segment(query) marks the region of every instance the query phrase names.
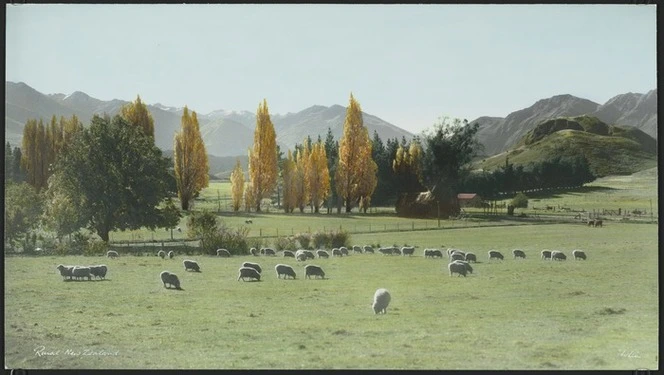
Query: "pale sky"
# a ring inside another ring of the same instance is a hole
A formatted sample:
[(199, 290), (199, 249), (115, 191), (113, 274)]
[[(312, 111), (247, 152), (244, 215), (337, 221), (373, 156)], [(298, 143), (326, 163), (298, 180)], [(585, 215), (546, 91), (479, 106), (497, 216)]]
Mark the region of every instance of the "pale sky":
[(264, 97), (272, 114), (296, 112), (313, 105), (347, 105), (351, 91), (365, 111), (416, 134), (432, 125), (441, 115), (472, 120), (485, 115), (501, 117), (553, 95), (570, 94), (602, 103), (615, 95), (630, 92), (644, 93), (656, 87), (656, 6), (637, 5), (200, 5), (110, 4), (106, 5), (26, 4), (6, 6), (6, 81), (24, 82), (44, 94), (82, 91), (101, 100), (133, 100), (138, 93), (146, 103), (189, 108), (203, 114), (219, 109), (255, 111)]

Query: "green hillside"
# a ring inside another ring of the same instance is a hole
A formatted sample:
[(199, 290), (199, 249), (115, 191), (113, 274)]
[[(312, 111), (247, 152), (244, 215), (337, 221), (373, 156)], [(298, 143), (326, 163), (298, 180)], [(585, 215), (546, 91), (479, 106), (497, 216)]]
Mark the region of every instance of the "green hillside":
[(506, 156), (509, 156), (509, 161), (515, 165), (523, 165), (552, 158), (556, 156), (566, 156), (571, 157), (579, 155), (585, 156), (589, 163), (594, 174), (599, 177), (610, 175), (632, 174), (638, 171), (656, 166), (656, 141), (651, 137), (636, 128), (608, 125), (593, 117), (585, 116), (570, 118), (561, 118), (545, 121), (527, 133), (520, 141), (514, 149), (483, 160), (478, 163), (478, 168), (486, 170), (492, 170), (504, 165)]

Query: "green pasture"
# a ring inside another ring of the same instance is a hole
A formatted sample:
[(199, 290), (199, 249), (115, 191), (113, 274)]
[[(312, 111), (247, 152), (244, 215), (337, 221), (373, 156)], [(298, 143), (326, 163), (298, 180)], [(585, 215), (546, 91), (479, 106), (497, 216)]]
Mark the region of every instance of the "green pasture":
[[(201, 264), (202, 273), (184, 272), (181, 254), (171, 261), (153, 257), (123, 256), (117, 259), (75, 256), (5, 257), (5, 365), (11, 368), (139, 368), (228, 369), (632, 369), (658, 369), (658, 240), (657, 225), (611, 222), (601, 229), (577, 224), (550, 224), (362, 234), (351, 235), (351, 243), (409, 244), (418, 246), (413, 257), (354, 254), (344, 258), (314, 259), (328, 274), (325, 280), (304, 280), (303, 265), (290, 257), (227, 257), (191, 256)], [(469, 277), (448, 276), (446, 259), (427, 259), (422, 256), (423, 248), (443, 245), (477, 253), (479, 261)], [(59, 264), (106, 264), (109, 269), (106, 281), (63, 281), (55, 267)], [(544, 248), (562, 250), (570, 257), (572, 249), (585, 249), (589, 260), (556, 262), (539, 260), (539, 252)], [(236, 281), (238, 267), (245, 261), (257, 262), (264, 268), (261, 282)], [(389, 289), (393, 297), (386, 315), (374, 315), (370, 305), (374, 291), (380, 287)], [(184, 291), (164, 289), (158, 275), (166, 269), (179, 275)], [(292, 264), (297, 273), (297, 280), (278, 280), (273, 269), (276, 263)], [(506, 254), (505, 261), (486, 261), (486, 250), (496, 249)], [(528, 258), (514, 261), (509, 252), (516, 247), (524, 250)]]

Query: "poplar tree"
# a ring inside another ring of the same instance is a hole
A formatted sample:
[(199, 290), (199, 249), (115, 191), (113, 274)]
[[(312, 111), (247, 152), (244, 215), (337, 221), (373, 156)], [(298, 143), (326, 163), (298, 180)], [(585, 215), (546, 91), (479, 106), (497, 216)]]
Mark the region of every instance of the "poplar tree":
[(277, 159), (276, 134), (272, 123), (270, 117), (266, 100), (264, 99), (258, 106), (256, 117), (256, 126), (254, 134), (254, 143), (252, 149), (249, 150), (249, 173), (253, 190), (252, 195), (256, 212), (261, 212), (261, 199), (270, 197), (276, 186), (278, 174)]
[(335, 176), (336, 190), (339, 196), (343, 198), (347, 212), (351, 212), (354, 203), (359, 201), (364, 196), (366, 201), (373, 192), (376, 184), (371, 181), (361, 181), (364, 179), (371, 178), (375, 179), (375, 164), (371, 158), (372, 152), (372, 143), (369, 138), (367, 129), (363, 124), (362, 114), (360, 105), (355, 99), (351, 93), (343, 128), (343, 133), (339, 143), (339, 157)]
[(240, 162), (239, 158), (237, 158), (235, 167), (231, 173), (232, 197), (233, 210), (236, 212), (240, 209), (242, 203), (242, 199), (244, 194), (244, 182), (245, 178)]
[(140, 95), (138, 95), (135, 101), (122, 107), (121, 114), (129, 123), (142, 129), (144, 134), (148, 135), (154, 139), (154, 120), (145, 103), (141, 101)]
[(327, 197), (330, 191), (330, 179), (325, 148), (321, 140), (319, 140), (318, 143), (314, 144), (309, 158), (309, 173), (307, 179), (308, 187), (310, 194), (310, 200), (315, 213), (318, 213), (320, 207)]
[(288, 149), (287, 158), (283, 160), (282, 176), (283, 194), (283, 201), (282, 205), (285, 212), (288, 213), (292, 213), (297, 204), (296, 193), (296, 182), (297, 166), (293, 158), (292, 152)]
[(310, 195), (308, 179), (310, 171), (309, 160), (309, 155), (310, 155), (308, 143), (305, 141), (300, 150), (296, 154), (296, 172), (295, 183), (296, 205), (302, 213), (310, 201)]
[(208, 186), (209, 178), (208, 173), (209, 169), (207, 156), (205, 146), (202, 139), (195, 110), (190, 115), (187, 107), (185, 106), (181, 120), (181, 130), (174, 136), (174, 170), (176, 179), (178, 195), (181, 205), (182, 210), (189, 210), (190, 203), (201, 190)]

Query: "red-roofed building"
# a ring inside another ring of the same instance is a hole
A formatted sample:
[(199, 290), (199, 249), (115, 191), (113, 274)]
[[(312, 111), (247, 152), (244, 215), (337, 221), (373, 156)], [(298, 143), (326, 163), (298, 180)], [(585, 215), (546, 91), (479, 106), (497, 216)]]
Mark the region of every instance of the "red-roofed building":
[(480, 207), (482, 202), (481, 198), (478, 194), (474, 193), (458, 193), (457, 197), (459, 204), (460, 207)]

